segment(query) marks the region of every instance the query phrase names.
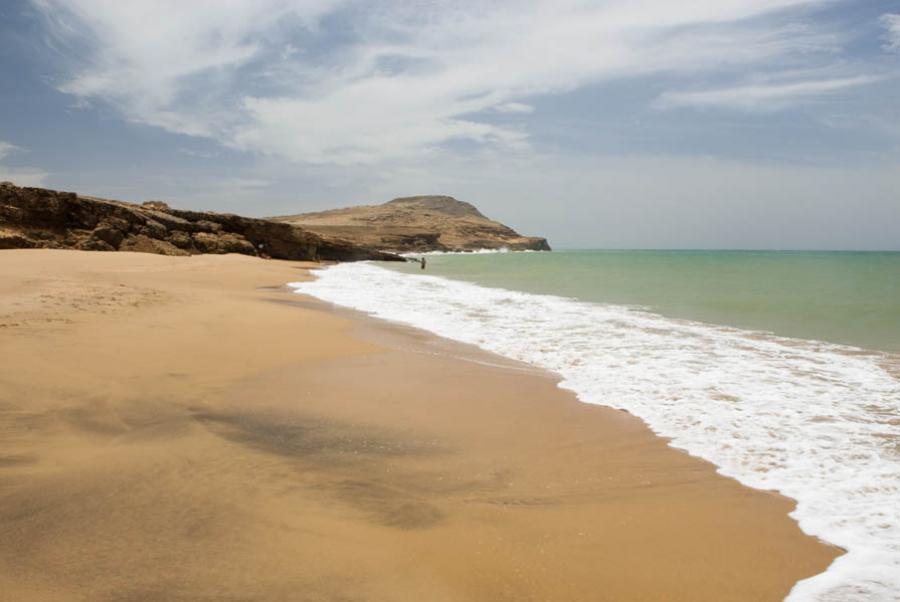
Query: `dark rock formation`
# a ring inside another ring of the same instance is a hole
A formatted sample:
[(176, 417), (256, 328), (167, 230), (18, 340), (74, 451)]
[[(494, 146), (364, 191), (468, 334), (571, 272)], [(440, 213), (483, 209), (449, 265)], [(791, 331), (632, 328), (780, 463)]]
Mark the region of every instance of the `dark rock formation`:
[(290, 224), (226, 214), (177, 210), (160, 201), (152, 201), (139, 205), (37, 188), (24, 188), (5, 182), (0, 184), (0, 248), (48, 248), (105, 251), (131, 251), (173, 255), (185, 255), (207, 253), (235, 253), (293, 260), (329, 260), (348, 261), (368, 259), (403, 260), (399, 257), (337, 238), (324, 239), (316, 234)]
[(512, 229), (483, 215), (473, 205), (445, 196), (418, 196), (395, 199), (381, 205), (360, 206), (313, 213), (269, 218), (276, 221), (297, 225), (328, 239), (339, 238), (381, 250), (397, 252), (454, 251), (507, 248), (511, 250), (551, 250), (545, 238), (523, 237)]

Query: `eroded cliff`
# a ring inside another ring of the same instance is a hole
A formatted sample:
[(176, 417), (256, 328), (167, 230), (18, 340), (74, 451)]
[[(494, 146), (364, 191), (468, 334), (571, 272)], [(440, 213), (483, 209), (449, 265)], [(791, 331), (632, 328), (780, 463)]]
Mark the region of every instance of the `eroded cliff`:
[(0, 248), (64, 248), (100, 251), (131, 251), (173, 255), (186, 255), (206, 253), (235, 253), (293, 260), (330, 260), (347, 261), (367, 259), (400, 260), (397, 256), (336, 237), (325, 238), (292, 224), (219, 213), (176, 210), (161, 202), (148, 202), (140, 205), (39, 188), (24, 188), (5, 182), (0, 184)]

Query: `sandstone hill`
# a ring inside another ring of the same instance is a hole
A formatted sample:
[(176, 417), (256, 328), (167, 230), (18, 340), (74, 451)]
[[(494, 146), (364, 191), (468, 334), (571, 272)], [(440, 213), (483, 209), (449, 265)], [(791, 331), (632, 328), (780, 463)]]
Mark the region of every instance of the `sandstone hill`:
[(395, 199), (380, 205), (357, 206), (320, 212), (269, 218), (275, 221), (297, 225), (328, 239), (343, 239), (376, 249), (395, 252), (453, 251), (467, 251), (479, 249), (551, 250), (545, 238), (522, 236), (510, 228), (486, 217), (472, 205), (448, 196), (416, 196)]
[(133, 251), (172, 255), (184, 255), (208, 253), (236, 253), (294, 260), (332, 260), (347, 261), (367, 259), (402, 260), (400, 257), (334, 237), (324, 238), (291, 224), (218, 213), (176, 210), (161, 202), (148, 202), (140, 205), (38, 188), (24, 188), (5, 182), (0, 184), (0, 248), (65, 248), (102, 251)]

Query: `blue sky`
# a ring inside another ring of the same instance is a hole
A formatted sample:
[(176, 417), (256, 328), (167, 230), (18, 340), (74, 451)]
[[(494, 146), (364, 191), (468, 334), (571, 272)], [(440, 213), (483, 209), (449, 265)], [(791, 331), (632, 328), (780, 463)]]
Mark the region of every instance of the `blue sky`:
[(629, 0), (497, 2), (418, 2), (287, 0), (2, 0), (0, 14), (0, 179), (128, 200), (165, 199), (175, 205), (259, 215), (284, 214), (416, 194), (452, 194), (525, 232), (546, 235), (559, 247), (900, 248), (900, 1), (714, 0)]

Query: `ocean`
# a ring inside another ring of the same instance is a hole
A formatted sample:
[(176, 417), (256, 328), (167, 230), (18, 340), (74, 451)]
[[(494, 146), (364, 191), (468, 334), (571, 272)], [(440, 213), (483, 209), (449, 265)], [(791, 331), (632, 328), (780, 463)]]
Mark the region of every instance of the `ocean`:
[(848, 550), (825, 572), (796, 584), (788, 601), (900, 601), (900, 253), (707, 251), (557, 251), (549, 253), (428, 254), (425, 272), (417, 264), (367, 263), (342, 264), (318, 271), (316, 281), (292, 284), (298, 291), (381, 318), (407, 324), (554, 372), (581, 401), (628, 410), (677, 447), (717, 465), (720, 472), (754, 488), (777, 491), (798, 501), (793, 516), (805, 532)]

